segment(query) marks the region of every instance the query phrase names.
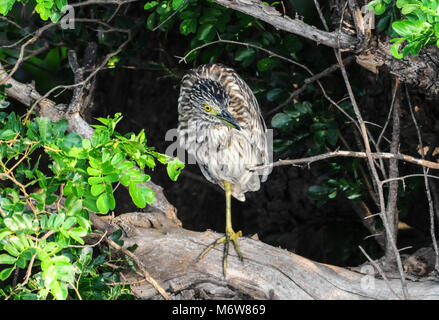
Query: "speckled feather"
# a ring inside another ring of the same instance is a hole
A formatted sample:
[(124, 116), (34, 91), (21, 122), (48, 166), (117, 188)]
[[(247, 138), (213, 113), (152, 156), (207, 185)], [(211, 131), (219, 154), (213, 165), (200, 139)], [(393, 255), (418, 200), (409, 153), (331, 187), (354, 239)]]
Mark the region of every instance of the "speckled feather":
[[(261, 180), (263, 183), (267, 179), (268, 171), (262, 172), (250, 172), (247, 167), (269, 163), (268, 148), (266, 133), (267, 129), (261, 114), (257, 100), (249, 87), (234, 70), (220, 64), (207, 64), (191, 70), (182, 78), (178, 108), (179, 114), (179, 122), (178, 131), (181, 146), (187, 149), (190, 154), (194, 155), (204, 176), (212, 183), (216, 183), (224, 189), (223, 180), (233, 183), (232, 196), (244, 202), (246, 192), (259, 190)], [(237, 121), (242, 130), (230, 127), (200, 109), (194, 107), (194, 101), (203, 101), (210, 98), (209, 103), (227, 106), (227, 110)]]

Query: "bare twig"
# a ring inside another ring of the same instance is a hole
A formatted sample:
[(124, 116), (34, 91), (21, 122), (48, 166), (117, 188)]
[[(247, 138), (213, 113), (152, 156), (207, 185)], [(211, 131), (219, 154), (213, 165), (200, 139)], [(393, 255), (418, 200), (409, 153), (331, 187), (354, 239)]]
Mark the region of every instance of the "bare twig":
[(399, 299), (401, 299), (401, 297), (395, 292), (390, 283), (388, 279), (385, 274), (376, 262), (373, 260), (371, 258), (361, 246), (358, 247), (372, 265), (374, 266), (381, 276), (392, 293)]
[(426, 174), (410, 174), (400, 177), (391, 178), (384, 180), (381, 181), (381, 182), (383, 185), (387, 183), (389, 183), (393, 181), (400, 180), (398, 181), (403, 181), (408, 178), (419, 177), (423, 177), (427, 176), (429, 178), (438, 179), (439, 181), (439, 177), (437, 176), (430, 175)]
[(148, 281), (163, 297), (167, 300), (169, 300), (169, 297), (166, 292), (150, 275), (143, 265), (143, 264), (137, 256), (128, 250), (120, 246), (112, 240), (111, 239), (107, 237), (106, 240), (112, 247), (123, 252), (126, 255), (133, 259), (141, 270), (146, 281)]
[(185, 6), (188, 1), (189, 0), (184, 0), (179, 7), (169, 16), (158, 25), (154, 28), (153, 27), (152, 31), (156, 31), (158, 29), (166, 23), (179, 12), (179, 10)]
[[(98, 241), (92, 244), (82, 245), (68, 245), (68, 247), (78, 248), (93, 247), (94, 247), (100, 244), (105, 238), (108, 232), (106, 231), (105, 230), (104, 234), (100, 235)], [(89, 234), (86, 236), (90, 236), (95, 235), (97, 234)]]
[[(310, 157), (296, 159), (289, 159), (279, 160), (271, 164), (264, 165), (260, 166), (250, 167), (246, 169), (251, 170), (260, 170), (265, 169), (270, 167), (274, 167), (288, 165), (296, 166), (301, 165), (309, 165), (314, 162), (336, 157), (344, 157), (363, 158), (363, 159), (368, 157), (366, 152), (351, 151), (341, 150), (338, 150)], [(396, 159), (401, 161), (405, 161), (411, 163), (428, 168), (433, 169), (439, 169), (439, 163), (433, 162), (412, 157), (408, 155), (402, 154), (397, 154), (381, 152), (379, 153), (370, 153), (370, 157), (373, 159)]]
[(25, 49), (28, 45), (33, 44), (42, 34), (45, 31), (52, 27), (57, 25), (57, 23), (53, 23), (51, 24), (47, 24), (35, 31), (33, 37), (28, 40), (21, 46), (19, 56), (14, 66), (7, 76), (0, 81), (0, 85), (4, 85), (13, 75), (17, 70), (21, 63), (23, 62)]
[[(297, 96), (304, 92), (307, 87), (314, 82), (324, 77), (325, 77), (339, 69), (339, 64), (337, 63), (327, 68), (321, 72), (304, 80), (304, 84), (299, 88), (292, 92), (286, 100), (279, 105), (269, 111), (264, 116), (268, 116), (275, 113), (284, 107), (289, 103)], [(351, 63), (354, 59), (354, 55), (346, 58), (345, 59), (344, 61), (346, 65)]]
[(32, 257), (27, 268), (27, 271), (24, 280), (21, 284), (21, 286), (25, 286), (28, 282), (31, 275), (32, 268), (37, 254), (35, 253)]
[[(427, 169), (423, 166), (424, 181), (429, 208), (430, 226), (430, 233), (432, 240), (433, 247), (435, 252), (435, 270), (439, 271), (439, 251), (435, 231), (434, 211), (434, 207), (427, 173), (428, 173)], [(406, 85), (405, 87), (405, 92), (411, 116), (416, 129), (422, 159), (426, 158), (425, 157), (424, 152), (424, 148), (420, 129), (415, 116), (412, 106), (410, 96)]]

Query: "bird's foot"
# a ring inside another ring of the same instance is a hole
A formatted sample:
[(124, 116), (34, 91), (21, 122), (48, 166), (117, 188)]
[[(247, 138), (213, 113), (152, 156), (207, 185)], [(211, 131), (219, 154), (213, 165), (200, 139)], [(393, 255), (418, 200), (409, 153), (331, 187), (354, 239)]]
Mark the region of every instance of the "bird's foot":
[(232, 228), (228, 228), (226, 231), (225, 236), (221, 237), (204, 249), (197, 259), (198, 261), (202, 259), (211, 249), (224, 242), (223, 270), (224, 276), (225, 278), (227, 275), (227, 261), (229, 250), (229, 245), (231, 241), (237, 253), (239, 258), (243, 263), (243, 256), (240, 249), (237, 239), (242, 236), (242, 231), (234, 232)]

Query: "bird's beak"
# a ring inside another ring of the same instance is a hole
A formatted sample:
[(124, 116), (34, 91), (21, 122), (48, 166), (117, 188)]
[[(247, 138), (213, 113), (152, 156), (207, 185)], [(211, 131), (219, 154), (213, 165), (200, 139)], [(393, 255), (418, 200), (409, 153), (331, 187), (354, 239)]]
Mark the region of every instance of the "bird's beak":
[(240, 126), (234, 117), (227, 111), (224, 110), (217, 114), (218, 115), (216, 116), (228, 125), (238, 130), (242, 130)]

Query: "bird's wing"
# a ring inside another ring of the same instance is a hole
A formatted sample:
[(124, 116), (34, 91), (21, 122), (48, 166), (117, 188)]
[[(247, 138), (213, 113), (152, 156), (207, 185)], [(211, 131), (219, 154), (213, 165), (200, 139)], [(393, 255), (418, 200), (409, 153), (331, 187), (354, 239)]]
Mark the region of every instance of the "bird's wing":
[(219, 182), (212, 178), (207, 169), (205, 165), (199, 162), (197, 162), (202, 173), (206, 179), (210, 182), (214, 184), (216, 184)]

